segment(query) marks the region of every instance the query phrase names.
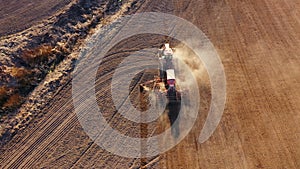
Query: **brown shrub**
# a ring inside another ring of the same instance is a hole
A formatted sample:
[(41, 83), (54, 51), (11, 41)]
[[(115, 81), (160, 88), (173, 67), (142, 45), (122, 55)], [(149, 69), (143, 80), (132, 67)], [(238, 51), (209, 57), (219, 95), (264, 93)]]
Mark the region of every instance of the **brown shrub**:
[(6, 100), (8, 101), (4, 103), (3, 107), (10, 108), (15, 108), (19, 106), (21, 104), (22, 98), (17, 92), (16, 94), (14, 94), (8, 98), (10, 99)]
[(7, 87), (3, 86), (1, 86), (0, 89), (0, 106), (4, 104), (5, 103), (8, 96), (8, 91)]
[(23, 60), (27, 63), (33, 65), (31, 64), (36, 64), (41, 62), (47, 60), (49, 55), (51, 55), (53, 51), (51, 46), (47, 45), (42, 45), (40, 46), (35, 48), (31, 50), (27, 50), (23, 51), (22, 56), (21, 56)]
[(14, 91), (17, 92), (22, 95), (26, 95), (33, 87), (34, 83), (34, 72), (31, 70), (26, 69), (24, 68), (20, 68), (14, 67), (9, 69), (9, 74), (16, 80), (17, 84), (16, 89), (15, 87)]
[(12, 74), (10, 75), (17, 79), (23, 78), (27, 76), (30, 72), (27, 70), (23, 68), (19, 68), (16, 67), (12, 68), (10, 73)]

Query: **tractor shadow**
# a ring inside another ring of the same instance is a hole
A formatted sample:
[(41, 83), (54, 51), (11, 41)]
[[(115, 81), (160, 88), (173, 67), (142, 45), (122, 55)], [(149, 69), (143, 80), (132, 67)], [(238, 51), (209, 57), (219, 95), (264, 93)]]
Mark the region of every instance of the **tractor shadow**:
[(178, 138), (180, 134), (179, 125), (179, 115), (181, 107), (181, 101), (173, 101), (175, 102), (170, 102), (167, 104), (168, 112), (168, 116), (170, 123), (171, 127), (171, 131), (172, 135), (176, 138)]

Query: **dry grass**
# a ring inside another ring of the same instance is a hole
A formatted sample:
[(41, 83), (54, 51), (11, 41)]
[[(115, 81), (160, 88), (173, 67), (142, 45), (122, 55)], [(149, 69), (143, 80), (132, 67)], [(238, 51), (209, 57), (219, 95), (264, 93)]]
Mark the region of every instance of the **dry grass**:
[(21, 104), (22, 98), (18, 93), (17, 93), (13, 95), (9, 97), (9, 98), (3, 105), (3, 107), (8, 108), (15, 108), (19, 106)]
[[(11, 111), (12, 111), (17, 108), (21, 103), (24, 98), (22, 97), (25, 96), (33, 89), (36, 82), (35, 76), (37, 76), (37, 74), (34, 70), (33, 68), (32, 70), (22, 67), (11, 67), (7, 69), (5, 73), (11, 76), (16, 81), (16, 85), (8, 91), (8, 87), (1, 87), (0, 90), (0, 107), (4, 108), (6, 112)], [(49, 60), (49, 59), (53, 54), (53, 49), (51, 46), (47, 45), (42, 45), (40, 46), (30, 50), (24, 50), (21, 56), (24, 61), (30, 66), (35, 67), (44, 64), (44, 62)]]
[(22, 102), (23, 98), (21, 95), (26, 95), (29, 90), (31, 89), (32, 84), (32, 78), (31, 71), (24, 68), (12, 67), (13, 68), (8, 68), (6, 73), (7, 73), (17, 81), (17, 86), (13, 87), (3, 86), (0, 87), (0, 107), (3, 114), (3, 111), (7, 113), (8, 112), (14, 111), (15, 109), (19, 107)]
[(11, 92), (9, 88), (5, 86), (1, 86), (0, 89), (0, 105), (1, 107), (7, 109), (5, 110), (10, 109), (12, 110), (16, 108), (21, 104), (22, 100), (22, 98), (19, 93), (12, 94), (12, 95), (10, 94)]
[(17, 79), (23, 78), (27, 76), (30, 72), (27, 70), (23, 68), (19, 68), (15, 67), (11, 69), (11, 74), (10, 72), (11, 76), (12, 76)]
[(21, 56), (24, 61), (28, 64), (32, 65), (33, 64), (37, 64), (44, 61), (48, 59), (48, 58), (53, 52), (53, 47), (48, 45), (42, 45), (40, 46), (35, 48), (31, 50), (27, 50), (23, 51), (22, 56)]
[(31, 81), (32, 78), (30, 78), (32, 73), (33, 72), (29, 70), (24, 68), (19, 68), (15, 67), (10, 69), (10, 75), (16, 79), (18, 84), (20, 88), (27, 87), (23, 85), (30, 85)]
[(0, 89), (0, 105), (3, 105), (6, 101), (6, 100), (8, 97), (8, 91), (7, 87), (3, 86), (1, 86)]

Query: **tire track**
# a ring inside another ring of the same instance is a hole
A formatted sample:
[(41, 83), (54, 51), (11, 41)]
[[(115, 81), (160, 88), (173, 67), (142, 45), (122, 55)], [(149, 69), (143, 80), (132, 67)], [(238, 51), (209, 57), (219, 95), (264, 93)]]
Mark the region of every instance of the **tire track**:
[[(43, 133), (35, 140), (30, 137), (30, 135), (25, 139), (23, 140), (22, 144), (19, 144), (19, 147), (15, 147), (15, 148), (24, 150), (15, 155), (6, 156), (9, 157), (3, 160), (12, 162), (7, 164), (8, 168), (25, 167), (29, 167), (33, 165), (36, 160), (43, 156), (50, 144), (54, 144), (66, 134), (70, 131), (66, 129), (72, 129), (75, 125), (74, 125), (77, 121), (76, 115), (72, 113), (73, 114), (65, 114), (70, 107), (67, 106), (72, 105), (72, 101), (69, 100), (62, 105), (68, 105), (60, 107), (58, 106), (49, 111), (52, 112), (51, 116), (44, 120), (42, 124), (46, 124), (42, 128), (46, 128), (41, 131), (41, 128), (36, 128), (36, 129), (33, 133), (36, 137), (36, 133)], [(112, 76), (112, 72), (109, 72), (104, 75), (101, 78), (104, 83), (107, 80)], [(24, 143), (32, 143), (29, 148), (25, 149), (21, 148), (24, 144)], [(70, 80), (67, 87), (63, 90), (67, 92), (71, 90)], [(62, 112), (61, 115), (56, 118), (52, 118), (56, 112)], [(124, 53), (121, 50), (120, 52), (116, 52), (110, 55), (112, 57), (116, 55)], [(139, 83), (137, 80), (133, 86), (137, 87)], [(41, 150), (39, 150), (39, 146), (40, 148), (42, 142), (44, 144)], [(143, 77), (143, 74), (139, 79), (140, 81)], [(70, 94), (67, 98), (71, 98)], [(28, 161), (24, 159), (31, 159)], [(128, 100), (129, 96), (125, 99)], [(116, 115), (114, 114), (111, 119)], [(109, 64), (107, 67), (111, 67)], [(133, 88), (131, 92), (133, 92)], [(21, 163), (25, 162), (25, 164)]]
[[(68, 114), (60, 114), (62, 115), (57, 117), (59, 118), (53, 118), (55, 119), (49, 118), (47, 118), (51, 120), (52, 121), (46, 122), (45, 130), (39, 131), (42, 132), (41, 136), (37, 138), (34, 142), (33, 141), (29, 141), (32, 142), (34, 143), (30, 145), (30, 147), (22, 151), (17, 154), (17, 156), (13, 156), (14, 158), (9, 161), (13, 163), (10, 163), (6, 166), (12, 166), (8, 168), (13, 168), (21, 166), (19, 164), (23, 162), (25, 158), (27, 158), (29, 157), (31, 153), (33, 153), (42, 142), (45, 142), (45, 139), (51, 135), (56, 133), (53, 133), (54, 129), (64, 122), (64, 119), (68, 119), (69, 122), (70, 115)], [(53, 112), (59, 112), (60, 110), (60, 108), (56, 108), (57, 111), (54, 110)], [(66, 103), (71, 104), (70, 100)], [(62, 112), (65, 112), (63, 109)], [(67, 109), (68, 107), (64, 108)]]
[[(23, 149), (17, 154), (11, 155), (3, 159), (3, 161), (7, 161), (11, 162), (4, 166), (9, 168), (13, 168), (23, 166), (29, 166), (34, 163), (34, 158), (29, 158), (34, 156), (36, 160), (41, 156), (42, 156), (49, 144), (53, 144), (65, 134), (67, 134), (61, 131), (65, 131), (66, 127), (73, 128), (76, 120), (75, 116), (73, 115), (66, 114), (62, 116), (61, 115), (55, 118), (56, 112), (65, 112), (68, 107), (60, 107), (58, 106), (50, 109), (51, 114), (45, 119), (43, 121), (41, 127), (45, 130), (41, 130), (40, 127), (33, 130), (31, 135), (27, 135), (22, 141), (21, 144), (16, 143), (15, 145), (18, 145), (18, 147), (12, 146), (17, 150)], [(37, 152), (37, 148), (43, 143), (47, 145), (40, 151), (38, 156), (34, 151)], [(26, 142), (32, 144), (26, 149), (21, 148)], [(71, 101), (67, 101), (64, 105), (71, 105)], [(21, 163), (25, 161), (25, 157), (27, 159), (32, 159), (23, 164)], [(37, 133), (42, 133), (39, 137), (35, 137)], [(70, 90), (69, 85), (65, 90), (66, 92)], [(118, 52), (111, 55), (118, 54)], [(57, 133), (61, 133), (58, 136)], [(69, 81), (67, 85), (71, 82)], [(137, 82), (135, 85), (139, 84)], [(67, 125), (60, 125), (65, 124)]]
[(28, 1), (24, 0), (18, 0), (9, 1), (1, 0), (0, 3), (1, 3), (0, 12), (0, 36), (10, 34), (21, 31), (39, 22), (48, 17), (53, 15), (64, 7), (71, 3), (73, 1), (69, 0), (51, 0), (47, 3), (38, 0), (30, 1), (30, 4)]
[[(20, 149), (24, 144), (28, 142), (32, 142), (33, 141), (31, 140), (35, 140), (31, 138), (33, 134), (38, 133), (40, 132), (40, 128), (35, 128), (29, 133), (33, 133), (29, 135), (27, 135), (23, 140), (22, 138), (21, 142), (18, 142), (11, 146), (12, 148), (13, 146), (15, 150)], [(47, 115), (49, 115), (47, 118), (43, 119), (42, 123), (41, 121), (42, 127), (43, 128), (44, 128), (48, 125), (52, 123), (48, 123), (49, 119), (52, 119), (52, 121), (57, 121), (55, 120), (62, 117), (60, 117), (54, 118), (55, 112), (54, 110), (51, 114), (48, 113)], [(10, 152), (12, 153), (6, 156), (4, 157), (7, 157), (2, 160), (3, 161), (11, 161), (11, 159), (8, 159), (14, 156), (10, 155), (14, 152)], [(57, 94), (62, 91), (63, 90), (59, 90), (57, 93)], [(61, 106), (57, 106), (57, 111), (60, 107)], [(70, 81), (65, 85), (66, 86), (68, 85)], [(18, 147), (15, 146), (18, 145)], [(63, 89), (62, 87), (61, 89)], [(65, 89), (64, 91), (66, 91)], [(29, 141), (30, 139), (31, 141)], [(55, 98), (55, 95), (54, 96)]]
[[(188, 17), (192, 14), (200, 18), (193, 21), (203, 28), (215, 44), (221, 54), (230, 82), (228, 83), (229, 91), (228, 105), (220, 126), (209, 141), (201, 145), (197, 143), (198, 130), (202, 127), (198, 123), (194, 131), (180, 144), (173, 149), (153, 160), (154, 164), (160, 163), (162, 168), (270, 168), (282, 167), (295, 168), (300, 168), (299, 159), (300, 155), (299, 142), (299, 128), (297, 128), (300, 119), (297, 112), (299, 110), (298, 89), (293, 89), (300, 83), (297, 74), (299, 59), (295, 53), (300, 52), (296, 44), (299, 33), (292, 31), (298, 28), (292, 19), (284, 20), (288, 14), (281, 6), (275, 4), (277, 11), (273, 9), (274, 4), (268, 3), (268, 8), (262, 16), (259, 12), (265, 8), (266, 1), (252, 1), (238, 2), (234, 0), (229, 0), (219, 6), (219, 2), (204, 1), (209, 9), (205, 11), (197, 11), (198, 4), (203, 1), (189, 1), (188, 5), (179, 3), (175, 4), (181, 17)], [(64, 139), (64, 135), (76, 126), (77, 121), (74, 114), (55, 114), (58, 110), (67, 112), (71, 102), (63, 102), (68, 98), (56, 99), (64, 94), (60, 93), (53, 99), (67, 107), (57, 107), (57, 103), (50, 108), (54, 111), (38, 125), (43, 126), (42, 130), (34, 127), (32, 135), (26, 135), (20, 143), (11, 144), (16, 150), (6, 153), (0, 165), (5, 164), (10, 160), (18, 160), (12, 166), (32, 167), (44, 154), (49, 153), (46, 147), (56, 146), (58, 141)], [(96, 145), (93, 143), (84, 150), (82, 155), (74, 161), (71, 167), (75, 168), (84, 162), (90, 166), (105, 165), (104, 162), (111, 160), (111, 156), (101, 151), (92, 154)], [(163, 9), (170, 1), (145, 1), (149, 5), (138, 8), (138, 12), (149, 10), (162, 11), (172, 11), (171, 8)], [(102, 88), (109, 77), (100, 76), (102, 81), (97, 82), (98, 87)], [(124, 168), (120, 162), (127, 159), (116, 157), (112, 161), (119, 164), (115, 167)], [(139, 164), (139, 159), (129, 159), (130, 163), (133, 163), (132, 168)], [(93, 161), (88, 161), (93, 154), (94, 160), (98, 158), (104, 163), (98, 164)], [(285, 23), (288, 27), (293, 38), (284, 33)], [(113, 125), (117, 125), (114, 121), (114, 115), (109, 122)], [(72, 89), (68, 86), (63, 89), (66, 93)], [(181, 14), (180, 10), (181, 6), (186, 7)], [(261, 40), (269, 45), (260, 45)], [(54, 123), (59, 119), (63, 124)], [(268, 16), (274, 16), (274, 18), (264, 19)], [(153, 167), (151, 160), (151, 164), (143, 167)], [(278, 41), (281, 35), (284, 40)], [(41, 124), (48, 121), (52, 124)], [(294, 9), (300, 9), (296, 4)], [(112, 56), (123, 54), (119, 52)], [(142, 40), (137, 39), (133, 44)], [(23, 152), (22, 147), (28, 148)], [(230, 19), (224, 19), (229, 15)], [(231, 5), (228, 9), (226, 5)], [(111, 168), (114, 166), (105, 166)], [(284, 12), (284, 16), (280, 14)]]
[[(127, 100), (130, 99), (130, 95), (134, 90), (135, 88), (139, 86), (140, 81), (143, 79), (144, 75), (144, 72), (135, 83), (133, 86), (134, 86), (130, 92), (128, 93), (130, 93), (125, 100), (121, 103), (121, 108)], [(78, 162), (80, 162), (81, 159), (84, 158), (85, 155), (92, 146), (97, 145), (93, 142), (84, 152), (80, 158), (74, 162), (72, 166), (69, 168), (74, 168)], [(109, 125), (112, 119), (113, 120), (114, 117), (117, 113), (118, 112), (114, 113), (110, 120), (108, 121)], [(100, 132), (99, 136), (102, 135), (100, 134), (104, 132)], [(121, 161), (121, 158), (120, 159)]]

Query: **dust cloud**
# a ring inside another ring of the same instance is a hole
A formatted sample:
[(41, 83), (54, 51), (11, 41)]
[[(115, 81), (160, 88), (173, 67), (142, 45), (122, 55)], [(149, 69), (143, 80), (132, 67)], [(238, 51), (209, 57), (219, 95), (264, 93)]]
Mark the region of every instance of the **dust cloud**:
[(209, 84), (209, 80), (208, 73), (203, 63), (200, 59), (195, 53), (194, 51), (183, 44), (180, 44), (175, 47), (174, 58), (177, 61), (176, 66), (180, 75), (177, 79), (178, 83), (182, 85), (190, 88), (192, 84), (190, 83), (194, 82), (190, 79), (193, 78), (197, 81), (198, 86), (208, 86)]

